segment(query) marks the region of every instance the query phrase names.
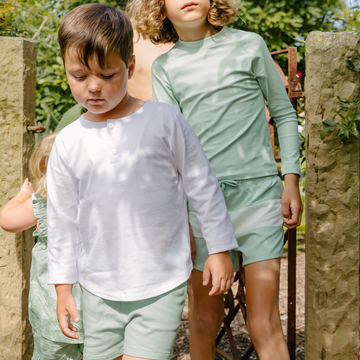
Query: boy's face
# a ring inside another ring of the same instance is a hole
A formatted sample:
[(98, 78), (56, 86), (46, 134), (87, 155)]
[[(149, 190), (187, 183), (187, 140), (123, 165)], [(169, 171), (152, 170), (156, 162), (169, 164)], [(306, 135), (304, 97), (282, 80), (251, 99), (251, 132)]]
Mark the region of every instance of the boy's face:
[(78, 56), (75, 48), (69, 48), (66, 52), (64, 62), (67, 78), (73, 95), (77, 102), (87, 109), (91, 113), (95, 115), (105, 114), (117, 108), (127, 93), (127, 82), (133, 75), (135, 64), (134, 55), (128, 69), (119, 54), (113, 53), (109, 54), (107, 58), (103, 70), (99, 65), (96, 56), (88, 60), (89, 68), (82, 64)]
[(166, 15), (175, 27), (190, 27), (202, 25), (206, 19), (208, 15), (210, 7), (210, 0), (165, 0)]

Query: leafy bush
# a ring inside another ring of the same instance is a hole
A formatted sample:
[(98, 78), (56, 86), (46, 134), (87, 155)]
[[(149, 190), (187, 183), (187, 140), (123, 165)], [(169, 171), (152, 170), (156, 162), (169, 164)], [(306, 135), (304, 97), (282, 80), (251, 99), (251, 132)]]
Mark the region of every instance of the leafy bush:
[[(36, 35), (45, 17), (48, 18), (36, 39), (38, 47), (38, 57), (36, 111), (36, 121), (42, 124), (50, 125), (51, 130), (55, 128), (65, 112), (76, 104), (68, 87), (60, 55), (57, 39), (57, 31), (64, 14), (79, 5), (87, 3), (107, 3), (124, 9), (127, 0), (18, 0), (19, 4), (30, 11), (16, 9), (16, 18), (7, 17), (8, 25), (13, 29), (1, 35), (20, 36), (31, 38)], [(334, 17), (340, 10), (345, 8), (344, 0), (282, 0), (278, 2), (266, 0), (242, 1), (239, 12), (240, 17), (232, 26), (237, 28), (255, 32), (263, 36), (270, 50), (277, 50), (295, 45), (299, 46), (299, 61), (303, 56), (304, 48), (301, 42), (309, 32), (315, 30), (326, 31), (334, 28)], [(300, 70), (304, 71), (303, 63), (300, 63)], [(286, 59), (284, 57), (281, 65), (285, 64)], [(5, 4), (3, 0), (0, 0), (0, 4)], [(11, 0), (5, 3), (12, 3)]]
[(14, 37), (15, 33), (13, 28), (10, 24), (14, 16), (13, 12), (15, 8), (15, 0), (8, 0), (10, 1), (0, 2), (0, 36), (13, 35)]

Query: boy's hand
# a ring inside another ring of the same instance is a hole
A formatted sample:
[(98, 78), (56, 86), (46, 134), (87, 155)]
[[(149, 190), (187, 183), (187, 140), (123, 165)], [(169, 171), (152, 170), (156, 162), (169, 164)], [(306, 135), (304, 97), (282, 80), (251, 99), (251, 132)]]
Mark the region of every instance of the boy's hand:
[(34, 193), (31, 182), (26, 178), (22, 186), (20, 191), (22, 192), (26, 192), (31, 195), (32, 195), (33, 191)]
[(73, 332), (77, 332), (77, 328), (72, 325), (70, 319), (72, 318), (74, 322), (78, 323), (80, 321), (80, 317), (76, 309), (76, 302), (72, 294), (72, 285), (66, 284), (56, 285), (55, 286), (57, 294), (57, 316), (60, 328), (64, 335), (70, 338), (74, 339), (78, 339), (79, 335)]
[(283, 225), (290, 229), (294, 228), (300, 225), (301, 221), (303, 208), (302, 205), (299, 188), (299, 179), (298, 175), (294, 174), (286, 174), (284, 178), (285, 178), (285, 187), (282, 194), (282, 209), (284, 218), (283, 221), (284, 221)]
[(210, 292), (209, 291), (209, 296), (219, 295), (224, 293), (230, 288), (234, 281), (234, 276), (232, 263), (231, 259), (229, 255), (229, 251), (224, 251), (226, 252), (222, 252), (210, 255), (205, 264), (203, 274), (203, 285), (206, 286), (210, 280), (210, 276), (212, 276), (212, 288)]

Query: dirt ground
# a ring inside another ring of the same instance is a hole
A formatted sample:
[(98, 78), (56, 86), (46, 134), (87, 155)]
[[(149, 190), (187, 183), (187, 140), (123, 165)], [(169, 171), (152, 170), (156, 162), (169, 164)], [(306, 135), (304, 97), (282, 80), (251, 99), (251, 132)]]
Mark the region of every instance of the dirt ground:
[[(305, 329), (305, 253), (299, 253), (297, 257), (297, 303), (296, 310), (297, 346), (296, 350), (297, 354), (296, 360), (302, 360), (305, 358), (304, 347), (305, 337), (304, 339)], [(184, 309), (181, 323), (176, 341), (174, 347), (174, 351), (173, 360), (190, 360), (189, 349), (188, 311), (188, 307), (186, 302)], [(285, 336), (287, 331), (287, 258), (282, 259), (281, 273), (280, 296), (280, 309), (282, 324)], [(250, 343), (250, 340), (240, 311), (232, 323), (233, 332), (237, 344), (237, 348), (242, 356)], [(227, 353), (232, 356), (227, 337), (225, 335), (220, 344), (219, 348)], [(224, 358), (217, 354), (215, 360), (221, 360)], [(254, 353), (249, 359), (255, 359)]]

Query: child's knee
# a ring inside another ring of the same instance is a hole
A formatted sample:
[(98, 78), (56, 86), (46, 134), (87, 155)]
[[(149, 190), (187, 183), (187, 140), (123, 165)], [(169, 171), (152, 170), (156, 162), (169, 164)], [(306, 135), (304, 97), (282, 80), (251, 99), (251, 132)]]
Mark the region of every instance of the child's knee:
[(209, 308), (203, 307), (205, 308), (198, 308), (193, 310), (192, 318), (194, 326), (202, 331), (202, 333), (212, 334), (216, 335), (222, 323), (224, 316), (223, 309), (213, 308)]
[(272, 337), (277, 331), (281, 330), (281, 326), (280, 321), (277, 321), (277, 319), (271, 319), (271, 317), (265, 317), (256, 316), (248, 318), (247, 323), (247, 327), (252, 340), (256, 342), (261, 341), (261, 339), (268, 339)]

